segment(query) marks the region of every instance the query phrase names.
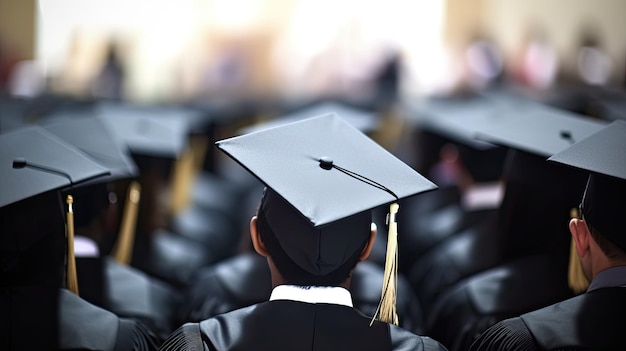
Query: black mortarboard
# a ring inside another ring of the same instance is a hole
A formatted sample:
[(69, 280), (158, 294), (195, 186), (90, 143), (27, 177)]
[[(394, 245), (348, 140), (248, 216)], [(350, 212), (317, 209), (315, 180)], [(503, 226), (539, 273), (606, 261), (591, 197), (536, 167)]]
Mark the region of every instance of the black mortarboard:
[(0, 208), (45, 192), (70, 186), (109, 174), (109, 171), (77, 149), (38, 126), (30, 126), (0, 135), (0, 178), (3, 186), (0, 192)]
[(464, 165), (476, 181), (492, 181), (497, 179), (501, 176), (506, 150), (490, 143), (476, 139), (477, 132), (483, 129), (493, 127), (507, 118), (507, 110), (512, 109), (509, 105), (491, 97), (480, 95), (473, 95), (453, 98), (430, 98), (416, 105), (414, 111), (411, 115), (415, 120), (419, 130), (436, 134), (454, 143)]
[(508, 107), (498, 103), (493, 99), (480, 96), (471, 96), (469, 97), (443, 98), (430, 98), (416, 104), (411, 114), (419, 128), (441, 135), (453, 141), (467, 145), (478, 150), (484, 150), (494, 148), (493, 144), (476, 139), (477, 131), (496, 125), (507, 117), (506, 112)]
[[(133, 154), (175, 159), (180, 156), (186, 147), (187, 137), (192, 124), (197, 121), (183, 116), (169, 114), (154, 107), (149, 107), (108, 103), (96, 107), (96, 114), (110, 129), (115, 136), (125, 143)], [(198, 114), (193, 111), (189, 114)]]
[(546, 161), (548, 157), (565, 149), (574, 143), (600, 130), (607, 123), (531, 101), (518, 101), (501, 122), (491, 127), (478, 131), (477, 138), (509, 148), (509, 153), (503, 173), (503, 177), (506, 183), (505, 194), (500, 211), (498, 231), (507, 237), (503, 241), (505, 254), (509, 257), (556, 250), (552, 256), (556, 258), (567, 255), (565, 241), (569, 242), (569, 236), (563, 224), (568, 222), (570, 210), (578, 205), (579, 199), (571, 190), (584, 187), (586, 175)]
[(477, 138), (484, 141), (541, 156), (548, 157), (563, 150), (578, 141), (601, 129), (607, 123), (563, 110), (538, 103), (528, 101), (523, 104), (519, 104), (506, 112), (507, 114), (501, 122), (490, 127), (482, 128), (477, 132)]
[(132, 177), (137, 175), (137, 168), (127, 151), (118, 140), (113, 137), (108, 127), (98, 118), (89, 116), (85, 117), (59, 117), (47, 120), (41, 125), (47, 130), (62, 139), (76, 147), (103, 166), (107, 167), (111, 173), (111, 179)]
[(325, 275), (340, 266), (360, 248), (369, 235), (371, 217), (369, 210), (396, 200), (436, 188), (434, 184), (394, 156), (365, 135), (334, 114), (329, 114), (216, 142), (217, 146), (263, 182), (267, 187), (265, 202), (270, 211), (266, 214), (268, 223), (273, 230), (285, 252), (302, 268), (315, 275)]
[(344, 120), (357, 129), (365, 133), (370, 132), (378, 127), (378, 123), (376, 115), (374, 112), (361, 109), (344, 104), (330, 101), (326, 102), (318, 103), (294, 111), (278, 118), (270, 121), (250, 126), (242, 130), (242, 134), (247, 134), (252, 132), (274, 127), (289, 123), (295, 122), (309, 118), (320, 116), (324, 114), (333, 113), (339, 116)]
[(108, 203), (109, 183), (116, 180), (134, 177), (139, 173), (137, 167), (131, 158), (127, 148), (122, 146), (120, 141), (114, 138), (111, 134), (108, 127), (99, 119), (84, 112), (80, 112), (73, 116), (69, 113), (61, 112), (48, 117), (41, 124), (46, 130), (66, 141), (109, 170), (111, 174), (105, 180), (100, 178), (82, 183), (80, 187), (72, 188), (70, 193), (73, 197), (75, 214), (74, 219), (76, 228), (81, 228), (92, 221)]
[(564, 164), (590, 172), (582, 203), (582, 214), (589, 227), (595, 229), (622, 249), (626, 251), (626, 236), (623, 232), (623, 224), (622, 217), (626, 212), (626, 160), (626, 121), (615, 121), (598, 132), (582, 140), (563, 151), (552, 156), (548, 160)]

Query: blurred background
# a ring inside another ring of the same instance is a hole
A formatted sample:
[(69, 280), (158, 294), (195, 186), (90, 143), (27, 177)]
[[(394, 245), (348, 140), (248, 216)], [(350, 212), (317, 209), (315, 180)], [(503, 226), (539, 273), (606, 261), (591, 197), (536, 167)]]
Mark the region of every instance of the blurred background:
[[(263, 187), (258, 181), (212, 146), (215, 141), (271, 125), (333, 111), (438, 185), (439, 189), (401, 203), (399, 307), (401, 327), (436, 338), (451, 350), (465, 350), (480, 333), (497, 321), (542, 307), (584, 291), (569, 285), (570, 236), (567, 227), (571, 209), (579, 205), (587, 177), (550, 164), (545, 160), (615, 120), (626, 120), (626, 0), (35, 0), (0, 0), (0, 138), (30, 124), (43, 124), (95, 159), (112, 162), (115, 139), (133, 166), (126, 178), (107, 180), (100, 190), (73, 190), (78, 217), (82, 202), (86, 224), (76, 232), (95, 241), (97, 265), (84, 256), (77, 266), (82, 299), (119, 315), (144, 321), (163, 339), (180, 325), (268, 299), (271, 288), (266, 261), (251, 251), (248, 233)], [(379, 302), (387, 235), (379, 235), (372, 256), (353, 273), (351, 293), (356, 307), (372, 316)], [(386, 208), (374, 210), (374, 221), (384, 228)], [(140, 184), (140, 202), (129, 197)], [(110, 133), (110, 140), (96, 142)]]
[[(128, 1), (68, 0), (0, 0), (0, 47), (2, 88), (16, 94), (33, 94), (42, 90), (78, 96), (113, 95), (131, 101), (154, 102), (187, 100), (204, 96), (233, 98), (239, 96), (306, 96), (332, 93), (361, 98), (373, 93), (372, 84), (390, 61), (398, 60), (399, 95), (407, 98), (457, 89), (464, 85), (476, 88), (498, 75), (538, 88), (573, 80), (583, 80), (591, 84), (624, 86), (626, 64), (626, 20), (626, 2), (619, 0), (502, 0), (389, 0), (385, 1), (235, 0)], [(592, 61), (601, 63), (583, 73), (580, 66)], [(103, 83), (105, 72), (113, 82)]]

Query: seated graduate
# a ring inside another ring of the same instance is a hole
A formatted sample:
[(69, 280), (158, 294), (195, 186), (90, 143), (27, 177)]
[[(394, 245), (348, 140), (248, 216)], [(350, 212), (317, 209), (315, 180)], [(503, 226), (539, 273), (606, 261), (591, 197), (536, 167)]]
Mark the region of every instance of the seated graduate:
[(548, 160), (568, 165), (591, 172), (580, 205), (578, 217), (570, 220), (569, 227), (583, 274), (592, 281), (585, 293), (544, 308), (502, 321), (485, 331), (471, 346), (471, 350), (496, 350), (615, 349), (626, 349), (626, 313), (626, 235), (623, 229), (623, 215), (626, 211), (626, 162), (624, 151), (626, 147), (626, 122), (616, 121), (600, 131), (553, 156)]
[[(187, 323), (174, 332), (162, 345), (162, 350), (256, 350), (260, 349), (285, 350), (309, 349), (320, 350), (345, 350), (349, 349), (372, 350), (446, 350), (443, 346), (431, 338), (419, 336), (397, 326), (397, 316), (395, 312), (395, 277), (397, 273), (397, 224), (395, 220), (398, 199), (436, 188), (433, 184), (333, 113), (217, 142), (217, 146), (267, 185), (257, 214), (250, 222), (251, 237), (255, 250), (266, 258), (271, 271), (273, 291), (268, 301), (219, 315), (197, 323)], [(372, 225), (371, 208), (391, 203), (388, 257), (380, 309), (374, 317), (366, 316), (354, 308), (348, 288), (354, 266), (369, 255), (377, 232)], [(392, 184), (390, 189), (377, 181)]]
[[(86, 251), (76, 250), (77, 269), (81, 298), (120, 317), (138, 320), (155, 332), (162, 340), (174, 330), (171, 315), (178, 304), (178, 295), (173, 287), (131, 266), (135, 235), (135, 223), (141, 195), (141, 186), (137, 180), (138, 170), (127, 151), (114, 137), (103, 121), (89, 114), (79, 117), (72, 117), (61, 114), (42, 122), (42, 126), (48, 131), (74, 146), (101, 165), (108, 169), (111, 174), (106, 178), (72, 187), (66, 193), (73, 196), (75, 239)], [(115, 237), (114, 250), (108, 255), (109, 242)], [(125, 192), (125, 200), (117, 201), (117, 193), (121, 196)]]
[(73, 250), (73, 224), (68, 209), (67, 242), (65, 238), (65, 225), (60, 190), (89, 181), (96, 181), (109, 174), (107, 169), (94, 162), (83, 153), (62, 141), (40, 127), (30, 126), (0, 135), (0, 175), (3, 185), (0, 195), (0, 275), (0, 350), (157, 350), (158, 338), (140, 322), (119, 317), (113, 313), (93, 305), (79, 297), (75, 271), (69, 268), (74, 267)]

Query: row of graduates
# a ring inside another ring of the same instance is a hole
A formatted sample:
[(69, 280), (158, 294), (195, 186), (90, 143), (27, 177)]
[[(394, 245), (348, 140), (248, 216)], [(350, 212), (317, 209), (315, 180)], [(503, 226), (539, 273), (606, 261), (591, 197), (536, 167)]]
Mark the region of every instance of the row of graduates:
[[(32, 320), (46, 320), (35, 316), (68, 316), (62, 311), (75, 311), (56, 325), (60, 328), (91, 326), (100, 332), (52, 330), (41, 342), (59, 342), (63, 348), (76, 348), (76, 343), (87, 342), (82, 348), (113, 349), (156, 347), (178, 326), (267, 300), (272, 290), (273, 275), (262, 256), (251, 253), (247, 233), (242, 238), (241, 227), (255, 211), (264, 186), (255, 179), (231, 173), (225, 179), (204, 171), (193, 179), (190, 167), (215, 156), (184, 149), (188, 140), (206, 147), (206, 128), (195, 138), (187, 139), (192, 125), (210, 121), (215, 128), (216, 117), (195, 113), (98, 104), (96, 118), (85, 118), (85, 108), (71, 111), (74, 115), (46, 118), (44, 128), (76, 146), (92, 158), (108, 165), (109, 178), (70, 188), (75, 200), (76, 218), (86, 214), (85, 222), (76, 227), (98, 241), (98, 252), (114, 252), (115, 259), (94, 255), (78, 258), (81, 299), (61, 288), (57, 294), (44, 295), (42, 286), (50, 287), (62, 280), (57, 275), (18, 274), (29, 282), (7, 280), (9, 289), (34, 285), (38, 301), (51, 301), (59, 295), (62, 303), (57, 311), (46, 311), (29, 302), (34, 296), (22, 295), (26, 300), (16, 311)], [(397, 306), (400, 327), (415, 333), (429, 335), (451, 349), (465, 349), (489, 326), (500, 320), (570, 297), (572, 292), (565, 282), (570, 235), (561, 235), (569, 218), (569, 209), (579, 204), (588, 174), (559, 166), (544, 160), (605, 127), (607, 122), (586, 119), (507, 95), (484, 95), (430, 102), (412, 111), (420, 151), (427, 153), (453, 142), (459, 159), (442, 161), (429, 175), (441, 188), (418, 196), (398, 195), (401, 209)], [(351, 276), (350, 292), (355, 308), (373, 317), (380, 301), (387, 244), (384, 236), (379, 234), (368, 259), (359, 263)], [(116, 210), (127, 207), (140, 190), (128, 180), (138, 175), (142, 189), (136, 238), (113, 237), (93, 228), (106, 216), (115, 216), (113, 228), (130, 226)], [(24, 158), (28, 167), (19, 168), (57, 179), (59, 175), (34, 170), (32, 165), (61, 171), (69, 176), (70, 184), (81, 182), (69, 169), (77, 163), (50, 165), (49, 146), (32, 147), (33, 154), (23, 153), (24, 145), (4, 148), (17, 153), (7, 154), (8, 159)], [(340, 106), (328, 104), (284, 120), (280, 123), (332, 112), (366, 133), (376, 130), (379, 121)], [(160, 198), (164, 172), (173, 174), (172, 198), (187, 192), (184, 206), (171, 205), (173, 215), (167, 227), (155, 222), (163, 220)], [(33, 325), (8, 314), (6, 320), (16, 333), (7, 339), (17, 349), (22, 342), (31, 348), (33, 341), (26, 337)], [(59, 266), (59, 255), (33, 251), (32, 261), (51, 269)], [(374, 223), (385, 229), (386, 199), (362, 210), (374, 209)], [(105, 323), (93, 322), (95, 310), (119, 328), (117, 335), (103, 333)], [(372, 177), (370, 167), (351, 169), (344, 163), (339, 166), (381, 182), (392, 175)], [(116, 138), (95, 142), (109, 130), (125, 144), (116, 150)], [(284, 197), (273, 179), (265, 179), (252, 169), (254, 174)], [(56, 224), (37, 231), (37, 241), (60, 225)], [(50, 207), (58, 207), (58, 197), (48, 194)], [(343, 196), (340, 202), (350, 212), (354, 206)], [(40, 196), (25, 208), (40, 208)], [(14, 137), (29, 145), (33, 136)], [(477, 132), (491, 144), (473, 140)], [(132, 151), (133, 160), (124, 155), (124, 145)], [(270, 157), (259, 156), (255, 162), (269, 163)], [(123, 241), (134, 242), (133, 256)], [(303, 136), (296, 133), (294, 144), (303, 143)], [(41, 258), (55, 255), (56, 265)], [(283, 148), (267, 153), (276, 159)], [(73, 310), (67, 300), (80, 301)], [(334, 189), (325, 179), (320, 187)], [(319, 134), (330, 133), (324, 123)], [(423, 346), (430, 346), (431, 339), (422, 339)], [(340, 140), (328, 147), (343, 147)], [(90, 202), (99, 203), (86, 213)], [(514, 114), (521, 117), (496, 119)], [(290, 164), (280, 163), (282, 172)], [(23, 250), (13, 254), (23, 258)], [(299, 190), (302, 184), (289, 184)], [(238, 160), (249, 170), (249, 163)], [(395, 194), (405, 190), (392, 188)], [(301, 213), (301, 208), (288, 200)]]

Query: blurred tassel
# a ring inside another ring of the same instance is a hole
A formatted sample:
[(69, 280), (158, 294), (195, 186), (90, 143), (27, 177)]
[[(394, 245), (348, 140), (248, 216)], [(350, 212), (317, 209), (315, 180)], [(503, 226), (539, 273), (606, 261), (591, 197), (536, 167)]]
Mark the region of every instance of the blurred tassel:
[(74, 227), (73, 204), (73, 197), (69, 194), (66, 199), (66, 203), (68, 204), (67, 219), (67, 245), (68, 249), (67, 256), (67, 269), (66, 282), (68, 290), (79, 296), (79, 294), (75, 256), (74, 247)]
[(381, 297), (379, 304), (370, 324), (371, 325), (375, 319), (388, 323), (398, 325), (399, 323), (396, 307), (397, 292), (398, 256), (398, 248), (396, 216), (399, 206), (396, 202), (390, 205), (390, 211), (388, 217), (388, 230), (387, 247), (383, 283)]
[(140, 193), (141, 189), (140, 185), (137, 181), (133, 181), (129, 186), (126, 203), (124, 211), (118, 239), (113, 250), (113, 254), (112, 255), (118, 263), (127, 265), (131, 262), (134, 242), (139, 201), (140, 201)]

